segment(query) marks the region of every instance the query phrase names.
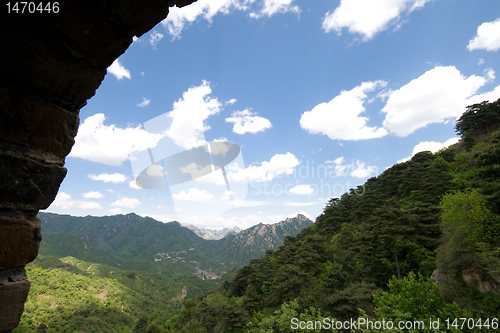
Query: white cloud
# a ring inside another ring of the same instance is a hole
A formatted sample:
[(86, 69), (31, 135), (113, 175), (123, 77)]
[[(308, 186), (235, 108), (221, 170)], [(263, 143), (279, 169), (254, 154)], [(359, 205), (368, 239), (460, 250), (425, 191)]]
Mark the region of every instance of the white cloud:
[(315, 191), (314, 190), (310, 185), (298, 185), (296, 186), (295, 186), (288, 191), (291, 193), (305, 195), (311, 194)]
[(108, 72), (116, 76), (117, 79), (120, 80), (125, 77), (129, 79), (131, 79), (130, 71), (121, 65), (118, 59), (116, 59), (107, 69)]
[(205, 175), (207, 175), (212, 172), (212, 166), (211, 164), (205, 165), (197, 165), (197, 164), (193, 162), (184, 167), (182, 167), (179, 169), (182, 173), (183, 174), (190, 174), (192, 179), (196, 179)]
[(364, 105), (367, 99), (367, 92), (371, 92), (378, 88), (382, 88), (386, 86), (386, 82), (382, 81), (375, 81), (373, 82), (365, 82), (349, 91), (343, 91), (329, 102), (316, 105), (311, 111), (304, 112), (301, 117), (300, 122), (301, 127), (306, 130), (311, 134), (324, 134), (333, 140), (359, 140), (377, 138), (383, 137), (388, 134), (386, 129), (378, 127), (371, 127), (367, 126), (368, 118), (359, 115), (365, 111)]
[(433, 123), (441, 123), (448, 119), (452, 119), (458, 117), (463, 113), (466, 106), (472, 104), (469, 98), (475, 94), (479, 88), (489, 81), (492, 73), (488, 71), (485, 77), (473, 75), (465, 77), (453, 66), (444, 67), (439, 66), (428, 71), (392, 93), (382, 111), (387, 114), (383, 124), (386, 129), (400, 137), (406, 136), (421, 128)]
[(425, 151), (430, 151), (434, 153), (442, 149), (443, 148), (447, 147), (456, 143), (459, 141), (459, 137), (455, 137), (448, 140), (443, 143), (433, 141), (429, 141), (421, 142), (414, 147), (412, 153), (412, 155), (408, 157), (397, 161), (397, 163), (405, 162), (409, 160), (415, 155), (420, 152)]
[(84, 193), (83, 196), (85, 198), (101, 198), (104, 196), (98, 191), (92, 191), (90, 192)]
[(490, 22), (485, 22), (480, 25), (477, 30), (477, 34), (469, 43), (467, 47), (469, 51), (480, 49), (484, 49), (488, 51), (495, 51), (500, 49), (500, 18), (494, 21)]
[(116, 201), (111, 204), (111, 206), (121, 207), (132, 208), (132, 209), (142, 204), (140, 202), (138, 199), (134, 198), (123, 197)]
[(500, 98), (500, 85), (499, 85), (492, 90), (481, 94), (475, 95), (468, 99), (468, 101), (467, 105), (470, 105), (478, 103), (485, 101), (493, 102)]
[(129, 182), (129, 187), (135, 189), (141, 189), (141, 187), (140, 187), (136, 184), (136, 180), (133, 180)]
[(122, 164), (131, 153), (155, 147), (157, 143), (163, 136), (159, 134), (153, 134), (146, 131), (140, 126), (136, 127), (119, 128), (114, 125), (104, 125), (103, 123), (106, 118), (104, 114), (99, 113), (87, 118), (80, 126), (77, 135), (75, 139), (75, 143), (69, 156), (76, 157), (100, 163), (117, 166)]
[(311, 206), (319, 204), (324, 204), (320, 202), (288, 202), (284, 204), (287, 206), (296, 207), (308, 206)]
[(358, 178), (368, 178), (368, 177), (377, 175), (379, 169), (375, 166), (365, 166), (364, 162), (357, 161), (356, 164), (356, 168), (349, 174), (353, 177)]
[(110, 212), (114, 214), (121, 214), (123, 213), (122, 209), (118, 208), (114, 208), (110, 209)]
[(235, 103), (236, 103), (237, 100), (236, 99), (232, 99), (228, 101), (226, 101), (226, 105), (231, 105)]
[(222, 106), (220, 102), (215, 98), (205, 97), (211, 93), (211, 89), (208, 81), (203, 81), (201, 86), (188, 88), (188, 91), (183, 93), (183, 97), (173, 104), (174, 109), (167, 115), (172, 118), (171, 127), (167, 130), (166, 134), (180, 147), (187, 149), (193, 148), (205, 144), (204, 132), (211, 128), (204, 123), (209, 116), (219, 113)]
[(150, 101), (151, 100), (149, 100), (144, 97), (143, 98), (143, 102), (136, 104), (136, 106), (141, 107), (145, 107), (149, 105)]
[(283, 13), (290, 12), (300, 14), (300, 10), (298, 6), (292, 4), (294, 0), (265, 0), (262, 8), (258, 13), (254, 12), (250, 13), (250, 16), (256, 18), (260, 18), (264, 16), (270, 17), (277, 13)]
[(102, 209), (102, 206), (100, 204), (93, 202), (82, 202), (78, 207), (82, 209)]
[(102, 181), (106, 183), (110, 182), (116, 184), (123, 183), (125, 182), (127, 178), (125, 175), (118, 173), (110, 174), (102, 173), (98, 175), (96, 175), (92, 174), (87, 176), (89, 178), (96, 181)]
[(154, 31), (150, 34), (150, 38), (149, 41), (152, 47), (156, 49), (156, 46), (159, 41), (164, 37), (164, 35), (156, 31)]
[(252, 113), (249, 109), (246, 109), (242, 111), (236, 111), (231, 114), (231, 117), (225, 119), (226, 122), (234, 123), (233, 132), (239, 134), (251, 133), (255, 133), (263, 131), (272, 127), (271, 122), (267, 119), (259, 116), (255, 116), (256, 113)]
[(174, 38), (179, 38), (182, 31), (186, 25), (195, 21), (198, 17), (202, 17), (211, 23), (213, 17), (219, 13), (228, 14), (232, 11), (237, 10), (244, 10), (248, 9), (247, 4), (253, 2), (253, 0), (199, 0), (187, 6), (180, 8), (176, 7), (172, 7), (169, 9), (169, 13), (166, 19), (161, 22), (164, 26)]
[(478, 64), (479, 65), (485, 64), (484, 63), (484, 59), (480, 58)]
[(366, 178), (370, 176), (378, 174), (378, 168), (375, 166), (366, 166), (364, 162), (357, 160), (356, 162), (346, 163), (345, 157), (340, 157), (332, 161), (325, 161), (325, 164), (328, 169), (334, 169), (329, 173), (330, 177), (345, 177), (349, 175), (356, 178)]
[(293, 173), (296, 166), (300, 163), (296, 157), (288, 152), (285, 154), (277, 154), (272, 157), (269, 162), (266, 161), (262, 162), (260, 166), (252, 165), (246, 168), (241, 168), (236, 171), (229, 171), (230, 178), (235, 181), (243, 181), (266, 182), (272, 181), (276, 177), (283, 175), (289, 175)]
[(345, 158), (344, 157), (340, 157), (332, 161), (326, 161), (325, 164), (328, 168), (333, 168), (335, 173), (333, 175), (330, 171), (330, 176), (336, 177), (347, 176), (347, 171), (354, 166), (354, 163), (350, 164), (344, 164), (345, 160)]
[(176, 194), (172, 194), (173, 198), (177, 200), (186, 201), (206, 201), (210, 200), (213, 196), (214, 195), (205, 190), (200, 190), (196, 188), (191, 188), (187, 193), (183, 191), (180, 191), (182, 192)]
[(64, 192), (58, 192), (55, 199), (51, 204), (50, 207), (60, 207), (63, 209), (67, 209), (71, 207), (74, 203), (75, 202), (71, 201), (71, 196), (68, 194)]
[(423, 6), (431, 0), (341, 0), (340, 5), (336, 8), (334, 12), (327, 12), (323, 20), (322, 27), (326, 32), (335, 31), (339, 34), (343, 28), (347, 28), (350, 34), (361, 34), (365, 41), (371, 39), (378, 33), (386, 29), (392, 25), (397, 25), (400, 20), (400, 16), (403, 12), (409, 14), (414, 10)]
[[(250, 11), (252, 4), (257, 2), (254, 0), (199, 0), (189, 5), (181, 8), (171, 6), (169, 14), (166, 19), (162, 21), (163, 26), (166, 28), (173, 39), (180, 38), (181, 33), (184, 28), (195, 21), (199, 18), (203, 18), (211, 24), (213, 17), (220, 13), (226, 15), (236, 10), (243, 11)], [(260, 7), (257, 11), (252, 10), (248, 15), (254, 18), (270, 17), (277, 13), (282, 13), (291, 12), (299, 14), (300, 10), (298, 6), (293, 5), (294, 0), (263, 0), (258, 2)]]

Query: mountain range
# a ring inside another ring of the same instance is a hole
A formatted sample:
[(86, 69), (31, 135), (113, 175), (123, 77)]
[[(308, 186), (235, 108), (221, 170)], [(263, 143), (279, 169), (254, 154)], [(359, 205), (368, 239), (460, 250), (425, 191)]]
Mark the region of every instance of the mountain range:
[(91, 216), (79, 217), (49, 213), (38, 213), (41, 221), (43, 238), (40, 249), (40, 254), (61, 257), (70, 255), (78, 259), (129, 269), (151, 271), (176, 271), (189, 272), (205, 279), (217, 279), (233, 268), (248, 264), (250, 259), (256, 259), (264, 256), (267, 250), (274, 250), (281, 246), (287, 236), (294, 236), (314, 223), (302, 214), (275, 224), (266, 225), (262, 223), (232, 235), (228, 229), (224, 238), (217, 240), (208, 240), (201, 237), (192, 230), (182, 226), (177, 222), (162, 223), (149, 217), (143, 217), (133, 214), (96, 217)]
[(197, 234), (199, 236), (207, 240), (218, 240), (223, 238), (229, 235), (234, 235), (238, 234), (241, 230), (241, 229), (237, 227), (231, 228), (224, 228), (220, 230), (202, 228), (189, 224), (180, 224), (183, 226), (191, 230)]

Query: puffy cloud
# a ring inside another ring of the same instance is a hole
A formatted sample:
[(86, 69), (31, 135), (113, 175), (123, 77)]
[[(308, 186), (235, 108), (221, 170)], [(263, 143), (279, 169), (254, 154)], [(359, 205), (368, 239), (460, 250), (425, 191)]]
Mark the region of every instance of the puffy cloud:
[(92, 191), (90, 192), (84, 193), (83, 196), (85, 198), (101, 198), (104, 196), (98, 191)]
[(232, 11), (237, 10), (244, 10), (248, 9), (247, 4), (253, 2), (253, 0), (199, 0), (182, 8), (174, 7), (170, 7), (169, 14), (162, 22), (165, 27), (174, 38), (180, 38), (180, 35), (186, 24), (194, 22), (198, 17), (202, 17), (211, 23), (213, 17), (219, 13), (228, 14)]
[(157, 43), (164, 37), (164, 35), (156, 31), (153, 31), (150, 35), (150, 40), (149, 38), (150, 45), (154, 48), (156, 48)]
[(357, 178), (367, 178), (373, 176), (375, 176), (378, 172), (378, 168), (375, 166), (367, 166), (362, 162), (358, 161), (357, 160), (355, 169), (350, 173), (351, 176)]
[(125, 175), (118, 173), (110, 174), (102, 173), (98, 175), (96, 175), (92, 174), (87, 176), (89, 178), (96, 181), (102, 181), (106, 183), (110, 182), (116, 184), (123, 183), (125, 182), (127, 178)]
[(204, 131), (211, 128), (204, 123), (208, 117), (220, 112), (222, 105), (216, 98), (207, 97), (211, 92), (210, 84), (204, 80), (201, 86), (193, 87), (189, 88), (188, 91), (183, 93), (183, 97), (173, 104), (174, 109), (169, 113), (169, 117), (172, 118), (172, 123), (166, 134), (180, 147), (187, 149), (193, 148), (205, 144)]
[(292, 4), (294, 0), (264, 0), (262, 9), (258, 12), (254, 12), (250, 13), (250, 17), (259, 18), (265, 16), (270, 17), (277, 13), (281, 13), (292, 12), (298, 14), (301, 12), (298, 6)]
[(251, 133), (255, 133), (263, 131), (272, 127), (271, 122), (267, 119), (259, 116), (255, 116), (256, 113), (252, 113), (247, 109), (242, 111), (236, 111), (231, 114), (231, 117), (225, 119), (226, 122), (234, 123), (233, 132), (239, 134)]
[(499, 85), (492, 90), (484, 93), (475, 95), (469, 98), (468, 101), (467, 105), (470, 105), (478, 103), (485, 101), (493, 102), (500, 98), (500, 85)]
[(102, 206), (100, 204), (93, 202), (81, 202), (78, 207), (82, 209), (102, 209)]
[[(74, 207), (82, 209), (102, 209), (102, 206), (99, 204), (94, 202), (80, 201), (76, 201), (72, 200), (69, 194), (63, 192), (59, 192), (49, 208), (58, 207), (65, 209), (69, 209), (70, 207)], [(99, 192), (89, 192), (84, 194), (84, 197), (89, 198), (98, 198)]]
[(328, 174), (332, 177), (341, 177), (351, 176), (357, 178), (366, 178), (370, 176), (378, 174), (378, 168), (375, 166), (366, 166), (364, 162), (357, 160), (356, 162), (346, 163), (345, 157), (340, 157), (332, 161), (326, 161), (325, 164), (328, 169), (334, 169)]
[(134, 208), (142, 204), (140, 202), (138, 199), (134, 198), (122, 197), (124, 198), (121, 198), (112, 203), (111, 206), (131, 208)]
[(301, 127), (305, 129), (312, 134), (324, 134), (333, 140), (357, 140), (377, 138), (382, 137), (390, 133), (400, 137), (404, 137), (429, 124), (446, 122), (461, 116), (466, 106), (486, 100), (493, 101), (500, 98), (500, 85), (491, 90), (480, 94), (476, 93), (481, 87), (495, 79), (495, 72), (490, 68), (486, 69), (483, 76), (472, 75), (468, 77), (463, 76), (454, 66), (437, 66), (395, 91), (384, 88), (374, 96), (383, 99), (387, 98), (386, 106), (381, 110), (386, 114), (382, 127), (370, 127), (366, 125), (368, 118), (359, 115), (364, 111), (368, 93), (387, 86), (384, 81), (365, 82), (349, 91), (343, 91), (336, 97), (329, 102), (319, 104), (309, 111), (303, 113), (300, 121)]
[(288, 152), (285, 154), (276, 154), (268, 162), (266, 161), (262, 162), (260, 166), (252, 165), (246, 168), (240, 168), (234, 171), (232, 170), (229, 171), (229, 177), (235, 181), (243, 181), (266, 182), (272, 181), (276, 177), (283, 175), (289, 175), (293, 173), (296, 166), (300, 163), (296, 157)]
[(176, 194), (172, 194), (173, 198), (177, 200), (186, 201), (206, 201), (210, 200), (213, 196), (214, 195), (205, 190), (200, 190), (196, 188), (191, 188), (187, 193), (183, 191), (180, 191), (182, 192)]
[(114, 214), (121, 214), (123, 213), (122, 209), (118, 208), (114, 208), (110, 209), (110, 212)]
[(63, 209), (67, 209), (71, 207), (74, 203), (71, 199), (70, 195), (64, 192), (58, 192), (55, 199), (51, 204), (50, 207), (60, 207)]
[(129, 187), (135, 189), (140, 189), (142, 188), (138, 186), (135, 180), (133, 180), (129, 182)]
[[(181, 8), (171, 6), (169, 14), (166, 19), (161, 22), (174, 39), (179, 38), (183, 29), (189, 24), (201, 17), (211, 23), (214, 16), (220, 13), (226, 15), (236, 10), (243, 11), (250, 11), (252, 4), (257, 2), (254, 0), (199, 0), (189, 5)], [(294, 0), (263, 0), (261, 8), (256, 11), (251, 11), (249, 15), (255, 18), (270, 17), (277, 13), (285, 13), (287, 12), (300, 13), (299, 7), (292, 4)]]
[(327, 12), (323, 20), (322, 27), (326, 32), (337, 31), (339, 34), (343, 28), (347, 28), (350, 33), (362, 35), (365, 41), (371, 39), (378, 33), (399, 22), (401, 13), (410, 13), (414, 10), (423, 6), (431, 0), (379, 0), (375, 1), (371, 0), (341, 0), (340, 5), (336, 8), (334, 12)]
[(420, 152), (425, 151), (430, 151), (434, 153), (444, 148), (454, 144), (458, 142), (460, 138), (456, 137), (455, 137), (448, 140), (443, 143), (433, 141), (429, 141), (421, 142), (414, 147), (411, 156), (398, 160), (398, 163), (405, 162), (409, 160), (415, 155)]
[(289, 190), (290, 193), (306, 195), (312, 194), (314, 191), (314, 189), (309, 185), (298, 185), (296, 186), (295, 186)]
[(345, 160), (345, 158), (344, 157), (340, 157), (332, 161), (326, 161), (325, 164), (329, 169), (333, 168), (334, 174), (330, 172), (330, 176), (336, 177), (347, 176), (348, 172), (347, 174), (348, 169), (354, 166), (354, 164), (344, 164)]
[(383, 128), (366, 126), (368, 118), (359, 115), (365, 111), (364, 105), (367, 99), (367, 93), (386, 86), (386, 82), (382, 81), (376, 81), (372, 82), (364, 82), (349, 91), (343, 91), (329, 102), (316, 105), (311, 111), (304, 112), (301, 117), (300, 122), (301, 127), (306, 130), (311, 134), (324, 134), (333, 140), (359, 140), (377, 138), (387, 135), (388, 131)]
[(490, 22), (485, 22), (480, 25), (477, 30), (477, 34), (469, 43), (467, 47), (469, 51), (480, 49), (484, 49), (488, 51), (495, 51), (500, 49), (500, 18), (494, 21)]
[(143, 98), (143, 102), (136, 104), (136, 106), (141, 107), (145, 107), (149, 105), (150, 101), (151, 100), (149, 100), (144, 97)]
[(463, 112), (466, 106), (472, 104), (473, 99), (469, 99), (481, 87), (491, 79), (491, 71), (487, 72), (485, 77), (473, 75), (465, 77), (453, 66), (444, 67), (439, 66), (428, 71), (392, 93), (382, 111), (387, 114), (383, 124), (386, 129), (400, 137), (404, 137), (425, 126), (432, 123), (441, 123), (448, 119), (459, 117)]
[(149, 148), (155, 147), (157, 143), (163, 136), (159, 134), (153, 134), (146, 131), (140, 126), (136, 127), (119, 128), (114, 125), (104, 126), (105, 114), (99, 113), (87, 118), (80, 126), (77, 135), (75, 139), (75, 143), (69, 156), (76, 157), (104, 164), (117, 166), (122, 164), (131, 153)]
[(116, 59), (107, 69), (108, 72), (114, 75), (119, 80), (120, 80), (125, 77), (131, 80), (131, 76), (129, 70), (128, 70), (124, 67), (120, 63), (118, 59)]

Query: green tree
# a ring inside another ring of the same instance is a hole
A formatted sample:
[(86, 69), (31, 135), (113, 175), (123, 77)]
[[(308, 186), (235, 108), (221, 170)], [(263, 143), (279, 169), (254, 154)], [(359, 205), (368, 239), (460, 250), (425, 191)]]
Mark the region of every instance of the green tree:
[[(393, 277), (390, 281), (388, 285), (390, 292), (384, 292), (380, 294), (374, 294), (373, 299), (375, 310), (376, 319), (372, 318), (361, 311), (362, 316), (367, 320), (372, 321), (390, 321), (394, 324), (394, 329), (373, 329), (369, 326), (363, 326), (360, 331), (365, 332), (461, 332), (461, 330), (447, 329), (445, 320), (448, 318), (472, 318), (472, 314), (465, 310), (462, 310), (456, 303), (448, 304), (440, 294), (438, 286), (430, 279), (410, 272), (408, 276), (400, 280)], [(420, 325), (418, 329), (398, 329), (398, 322), (411, 322), (414, 327)], [(439, 318), (439, 328), (435, 329), (431, 327), (430, 322), (436, 322)]]
[(445, 239), (447, 243), (443, 244), (440, 261), (445, 265), (455, 270), (455, 275), (459, 274), (456, 270), (463, 268), (456, 265), (449, 265), (450, 261), (457, 257), (457, 252), (466, 252), (470, 258), (469, 264), (461, 259), (462, 266), (470, 264), (474, 256), (478, 256), (482, 262), (482, 266), (491, 272), (500, 273), (500, 216), (492, 213), (486, 205), (485, 198), (475, 189), (465, 191), (456, 191), (446, 194), (443, 198), (440, 205), (443, 211), (441, 218), (446, 235)]
[[(298, 309), (299, 309), (298, 300), (296, 299), (287, 303), (283, 303), (280, 309), (274, 312), (273, 314), (265, 316), (259, 313), (256, 314), (252, 323), (249, 328), (249, 332), (262, 333), (283, 333), (304, 332), (319, 333), (323, 332), (319, 325), (323, 328), (324, 319), (326, 319), (320, 311), (313, 307), (306, 309), (299, 314)], [(307, 327), (304, 329), (300, 329), (300, 322), (303, 322), (303, 327)], [(337, 331), (328, 329), (329, 332), (335, 332)]]
[(463, 137), (467, 133), (485, 131), (490, 135), (490, 130), (489, 126), (492, 124), (500, 121), (500, 98), (497, 101), (490, 103), (486, 101), (468, 106), (467, 106), (466, 110), (456, 122), (455, 129), (458, 134)]

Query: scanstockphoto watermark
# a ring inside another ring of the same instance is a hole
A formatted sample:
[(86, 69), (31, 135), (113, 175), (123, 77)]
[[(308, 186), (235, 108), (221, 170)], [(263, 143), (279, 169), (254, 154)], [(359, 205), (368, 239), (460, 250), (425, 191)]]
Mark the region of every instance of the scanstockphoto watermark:
[[(344, 182), (339, 180), (343, 178), (351, 177), (358, 178), (366, 178), (378, 175), (378, 168), (375, 166), (366, 166), (360, 161), (348, 163), (341, 157), (335, 160), (317, 164), (313, 161), (309, 161), (301, 162), (301, 165), (275, 175), (275, 178), (282, 181), (270, 183), (271, 182), (250, 182), (249, 185), (252, 190), (252, 195), (279, 196), (286, 195), (291, 196), (295, 194), (306, 194), (308, 197), (315, 196), (338, 197), (347, 192), (354, 195), (363, 195), (365, 192), (365, 185), (356, 186), (347, 180)], [(248, 167), (257, 166), (260, 163), (253, 163)], [(308, 185), (301, 185), (306, 181)]]
[[(318, 196), (325, 197), (338, 197), (347, 192), (356, 195), (365, 195), (365, 184), (353, 188), (354, 184), (352, 184), (347, 180), (344, 184), (327, 182), (325, 179), (320, 179), (319, 185), (314, 183), (308, 185), (308, 192), (302, 194), (307, 194), (308, 198)], [(285, 184), (276, 183), (272, 184), (266, 182), (262, 183), (250, 182), (249, 187), (253, 190), (249, 193), (253, 195), (276, 196), (284, 196), (282, 195), (292, 196), (297, 194), (291, 191), (301, 185), (297, 179), (295, 182), (289, 182)]]
[(302, 321), (297, 318), (292, 318), (290, 322), (292, 330), (341, 330), (345, 331), (356, 330), (392, 330), (419, 331), (428, 330), (437, 331), (454, 329), (455, 330), (462, 330), (466, 329), (473, 330), (477, 329), (498, 330), (499, 326), (499, 318), (430, 318), (427, 320), (417, 320), (395, 321), (387, 320), (383, 319), (379, 320), (373, 320), (369, 318), (359, 317), (361, 318), (340, 321), (330, 318), (323, 318), (322, 320), (306, 321)]
[(341, 330), (391, 330), (395, 329), (400, 330), (417, 330), (415, 331), (423, 330), (427, 328), (436, 329), (440, 329), (440, 323), (439, 319), (435, 320), (430, 320), (427, 322), (415, 320), (413, 321), (402, 321), (394, 322), (390, 320), (371, 320), (368, 318), (360, 318), (341, 321), (338, 321), (332, 318), (323, 318), (322, 320), (308, 321), (301, 321), (297, 318), (291, 318), (291, 327), (292, 330)]

